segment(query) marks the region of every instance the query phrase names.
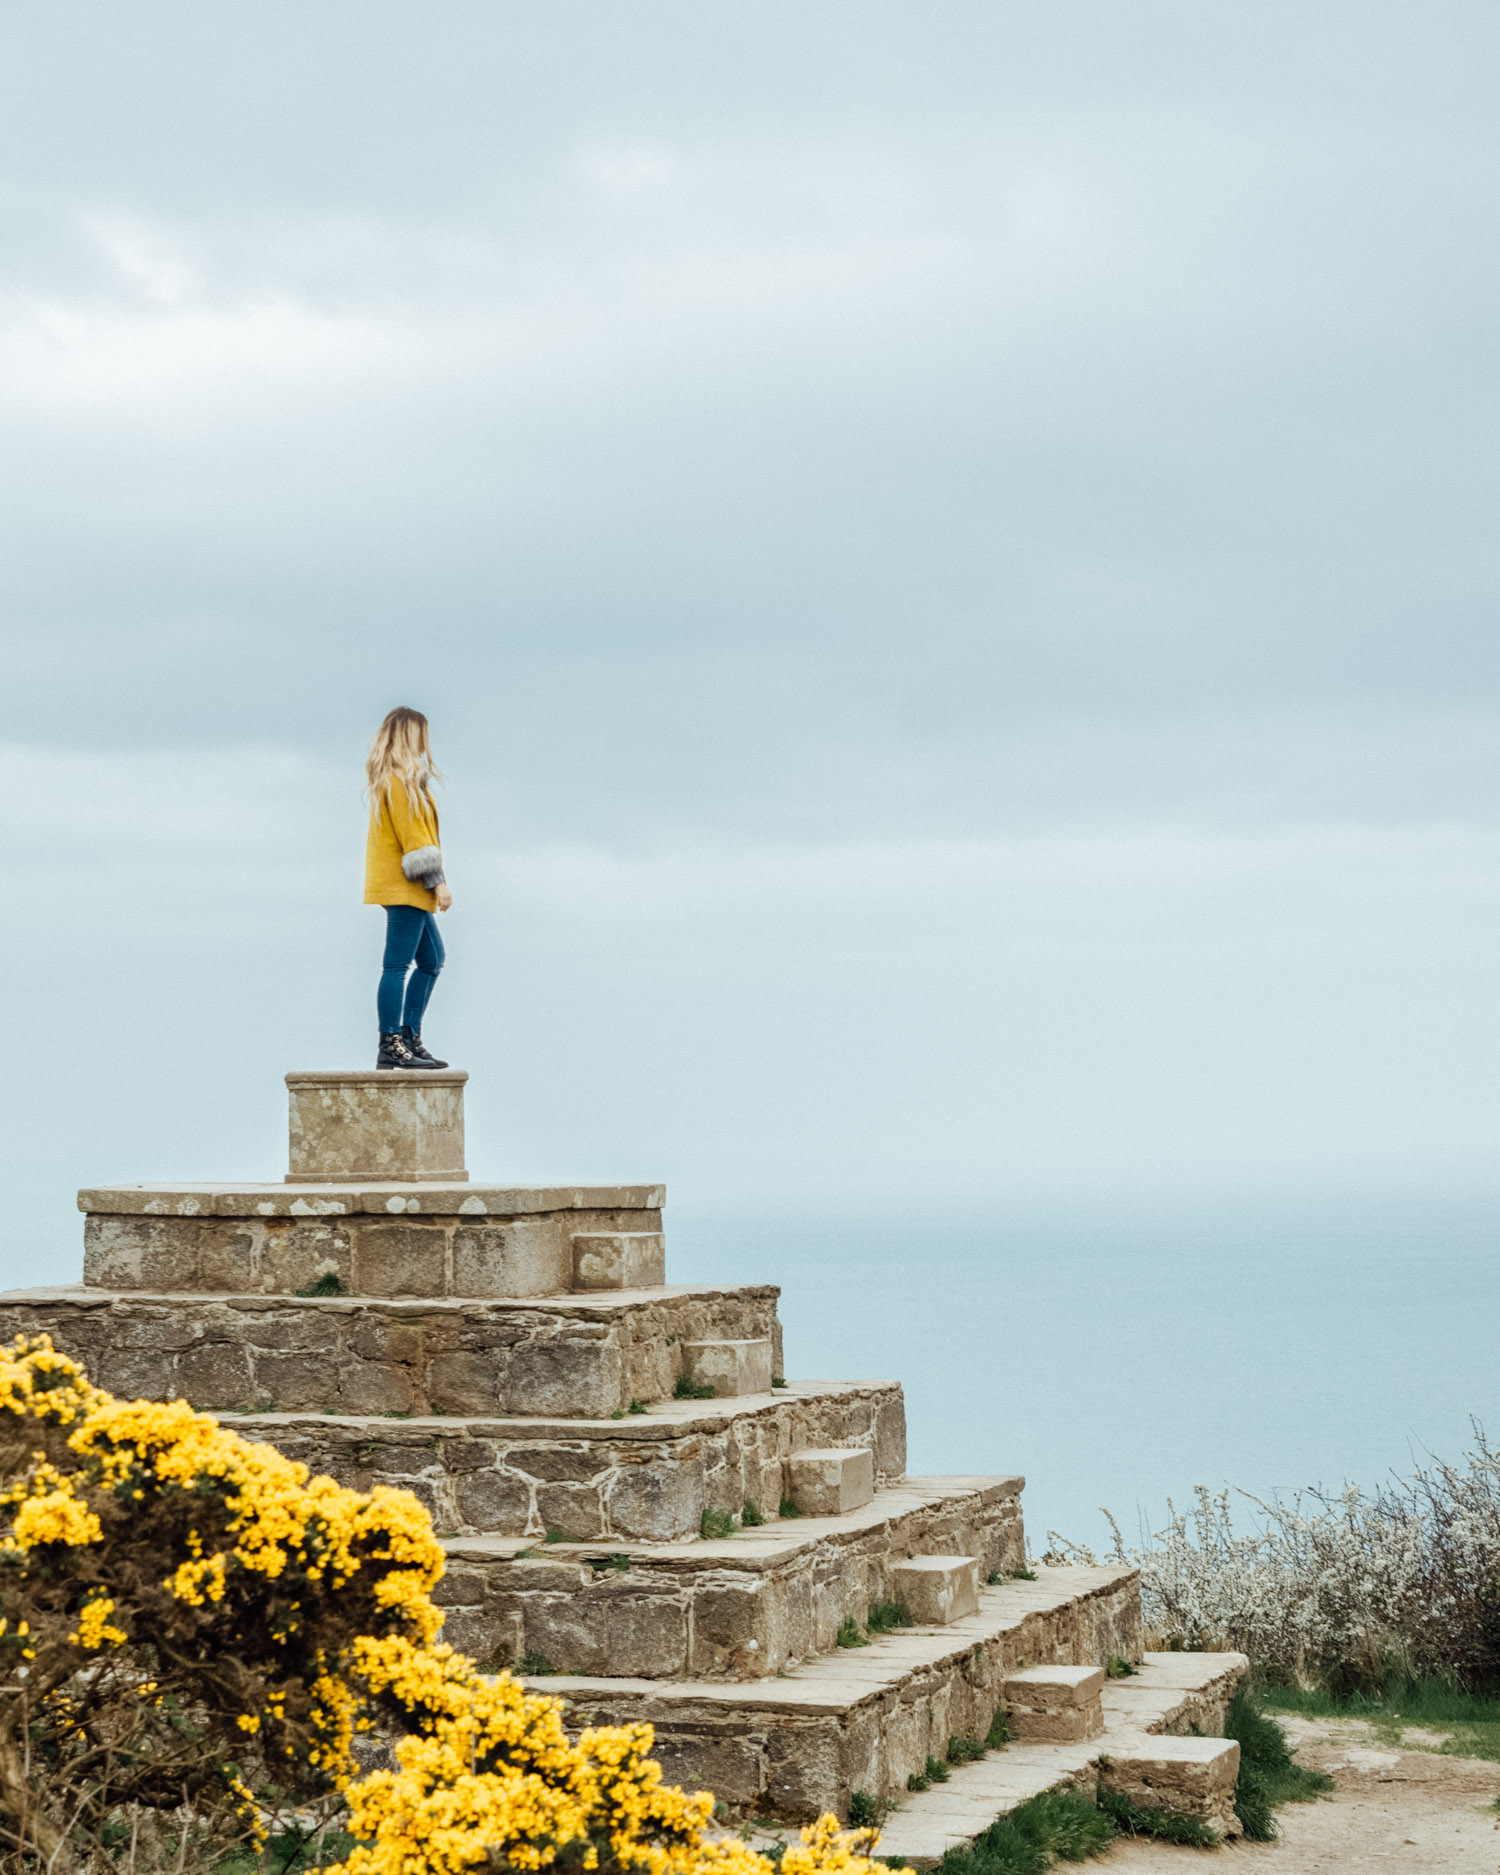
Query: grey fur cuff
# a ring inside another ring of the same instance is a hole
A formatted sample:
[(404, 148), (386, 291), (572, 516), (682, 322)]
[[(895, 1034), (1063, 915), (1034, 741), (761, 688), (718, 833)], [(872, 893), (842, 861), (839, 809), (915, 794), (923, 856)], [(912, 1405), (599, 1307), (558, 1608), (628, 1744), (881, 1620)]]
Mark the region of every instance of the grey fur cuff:
[(402, 861), (403, 875), (410, 881), (421, 884), (430, 890), (444, 879), (440, 849), (435, 846), (425, 846), (405, 854)]

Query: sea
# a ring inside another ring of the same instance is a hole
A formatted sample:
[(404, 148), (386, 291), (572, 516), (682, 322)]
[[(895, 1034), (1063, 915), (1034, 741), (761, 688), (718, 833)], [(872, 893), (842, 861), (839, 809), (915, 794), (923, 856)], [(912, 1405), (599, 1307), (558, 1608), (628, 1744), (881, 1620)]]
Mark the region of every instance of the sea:
[(1382, 1196), (1207, 1196), (903, 1206), (869, 1217), (743, 1211), (674, 1202), (667, 1215), (670, 1279), (779, 1283), (788, 1376), (899, 1379), (905, 1388), (910, 1473), (1024, 1474), (1027, 1542), (1040, 1555), (1050, 1529), (1102, 1552), (1110, 1543), (1105, 1506), (1133, 1545), (1149, 1535), (1201, 1485), (1230, 1492), (1242, 1518), (1255, 1515), (1250, 1499), (1352, 1481), (1368, 1488), (1437, 1456), (1457, 1461), (1472, 1444), (1475, 1422), (1500, 1438), (1500, 1194)]

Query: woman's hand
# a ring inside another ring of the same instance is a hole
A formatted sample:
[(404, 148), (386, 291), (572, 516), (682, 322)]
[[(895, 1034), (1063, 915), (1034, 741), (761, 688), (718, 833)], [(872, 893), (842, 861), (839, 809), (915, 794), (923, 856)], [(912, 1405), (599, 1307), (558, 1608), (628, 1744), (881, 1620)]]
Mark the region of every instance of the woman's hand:
[(440, 882), (435, 889), (438, 911), (445, 912), (452, 907), (453, 900), (451, 890), (446, 882)]

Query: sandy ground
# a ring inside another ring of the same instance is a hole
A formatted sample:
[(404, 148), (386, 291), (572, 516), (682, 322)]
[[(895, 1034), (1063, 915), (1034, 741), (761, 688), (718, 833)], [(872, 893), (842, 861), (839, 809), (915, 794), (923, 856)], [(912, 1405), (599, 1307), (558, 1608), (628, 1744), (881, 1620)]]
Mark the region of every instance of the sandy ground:
[(1321, 1800), (1284, 1806), (1276, 1812), (1281, 1836), (1270, 1844), (1232, 1842), (1220, 1851), (1200, 1851), (1132, 1841), (1120, 1842), (1090, 1867), (1108, 1875), (1180, 1875), (1195, 1867), (1278, 1875), (1322, 1875), (1326, 1872), (1377, 1870), (1426, 1875), (1500, 1875), (1500, 1812), (1492, 1807), (1500, 1791), (1500, 1763), (1436, 1754), (1443, 1735), (1408, 1729), (1401, 1743), (1430, 1748), (1393, 1750), (1372, 1728), (1356, 1721), (1286, 1718), (1282, 1722), (1303, 1765), (1333, 1774), (1338, 1788)]

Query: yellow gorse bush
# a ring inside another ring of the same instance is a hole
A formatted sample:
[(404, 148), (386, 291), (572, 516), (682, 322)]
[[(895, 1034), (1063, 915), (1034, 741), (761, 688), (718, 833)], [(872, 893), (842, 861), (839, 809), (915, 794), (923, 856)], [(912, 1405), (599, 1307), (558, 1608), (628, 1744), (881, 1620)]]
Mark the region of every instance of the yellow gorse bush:
[[(191, 1812), (214, 1840), (263, 1836), (280, 1807), (321, 1798), (344, 1805), (355, 1846), (341, 1875), (447, 1875), (483, 1864), (525, 1870), (639, 1871), (639, 1875), (773, 1875), (773, 1864), (740, 1842), (710, 1839), (713, 1797), (664, 1784), (648, 1724), (566, 1731), (563, 1702), (529, 1692), (510, 1676), (482, 1677), (470, 1660), (435, 1640), (442, 1619), (430, 1596), (444, 1565), (427, 1513), (409, 1492), (349, 1490), (181, 1403), (121, 1402), (92, 1386), (77, 1365), (39, 1337), (0, 1350), (0, 1863), (20, 1869), (44, 1862), (66, 1839), (102, 1844), (125, 1811)], [(872, 1832), (845, 1832), (828, 1816), (785, 1853), (781, 1875), (871, 1875)], [(361, 1768), (357, 1741), (372, 1734), (394, 1738), (394, 1767)]]

